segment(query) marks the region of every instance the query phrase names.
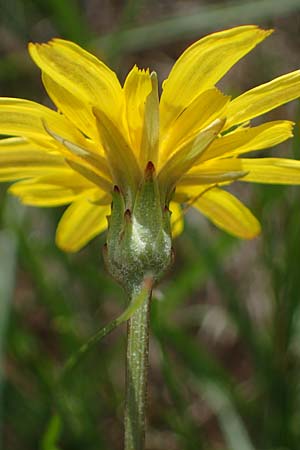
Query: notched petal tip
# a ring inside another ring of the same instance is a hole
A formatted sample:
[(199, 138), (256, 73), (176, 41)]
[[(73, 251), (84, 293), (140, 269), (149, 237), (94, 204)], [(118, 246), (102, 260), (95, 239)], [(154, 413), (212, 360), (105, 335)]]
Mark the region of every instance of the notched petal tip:
[(44, 49), (51, 47), (52, 45), (53, 40), (49, 40), (48, 42), (29, 42), (27, 48), (28, 46), (28, 51), (32, 59), (35, 61), (35, 59), (38, 55), (38, 52)]
[(252, 27), (254, 29), (260, 34), (263, 36), (263, 40), (265, 39), (275, 32), (275, 29), (271, 28), (267, 28), (267, 29), (261, 27), (257, 25), (241, 25), (243, 26), (236, 27), (236, 29), (240, 28), (240, 29), (244, 28), (248, 28)]
[(57, 37), (53, 37), (55, 38), (51, 38), (48, 42), (50, 44), (63, 44), (67, 42), (69, 42), (75, 45), (78, 45), (74, 43), (73, 42), (66, 39), (64, 39)]
[(28, 50), (36, 48), (38, 49), (44, 47), (44, 48), (49, 47), (47, 48), (52, 47), (56, 45), (62, 45), (65, 43), (72, 43), (71, 41), (55, 37), (54, 37), (45, 42), (29, 42), (28, 45)]
[(272, 28), (268, 29), (264, 29), (260, 27), (257, 28), (266, 35), (264, 36), (267, 37), (274, 33), (275, 31), (276, 30)]
[(290, 136), (291, 137), (295, 136), (294, 135), (294, 131), (296, 124), (295, 122), (291, 121), (289, 122)]
[(148, 68), (144, 69), (146, 68), (140, 68), (136, 65), (138, 64), (134, 64), (134, 65), (129, 73), (139, 74), (142, 75), (151, 76), (150, 73), (150, 69)]
[(27, 46), (29, 51), (32, 49), (38, 48), (39, 47), (45, 44), (43, 43), (45, 42), (29, 42)]

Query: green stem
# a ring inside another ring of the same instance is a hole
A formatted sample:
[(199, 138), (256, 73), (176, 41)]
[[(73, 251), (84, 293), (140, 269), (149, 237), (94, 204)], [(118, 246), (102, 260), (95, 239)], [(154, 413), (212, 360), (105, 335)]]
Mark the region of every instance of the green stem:
[[(148, 364), (149, 340), (150, 306), (151, 300), (151, 288), (148, 293), (148, 298), (131, 317), (128, 322), (127, 348), (126, 365), (126, 396), (124, 424), (125, 430), (125, 450), (143, 450), (145, 441), (145, 422)], [(135, 291), (132, 296), (133, 298), (139, 293)]]

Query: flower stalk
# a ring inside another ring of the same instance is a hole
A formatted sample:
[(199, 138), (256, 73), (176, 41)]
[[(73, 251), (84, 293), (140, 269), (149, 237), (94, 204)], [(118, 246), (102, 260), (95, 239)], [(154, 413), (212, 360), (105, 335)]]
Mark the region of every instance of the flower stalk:
[[(151, 287), (150, 287), (147, 299), (129, 320), (128, 322), (126, 366), (126, 394), (124, 424), (124, 450), (143, 450), (145, 442), (145, 425), (147, 394), (147, 380), (148, 364), (149, 342), (150, 309), (151, 299)], [(133, 297), (138, 293), (134, 293)]]
[(170, 219), (171, 215), (166, 202), (160, 191), (154, 165), (149, 161), (146, 166), (142, 182), (136, 191), (124, 195), (116, 185), (112, 195), (111, 215), (108, 219), (109, 226), (104, 254), (107, 268), (110, 273), (123, 287), (127, 293), (130, 303), (146, 289), (147, 295), (143, 303), (135, 312), (128, 321), (127, 351), (126, 364), (126, 395), (124, 425), (125, 431), (124, 443), (126, 450), (143, 450), (145, 438), (145, 422), (149, 335), (150, 310), (151, 296), (153, 284), (161, 278), (172, 262), (172, 245)]

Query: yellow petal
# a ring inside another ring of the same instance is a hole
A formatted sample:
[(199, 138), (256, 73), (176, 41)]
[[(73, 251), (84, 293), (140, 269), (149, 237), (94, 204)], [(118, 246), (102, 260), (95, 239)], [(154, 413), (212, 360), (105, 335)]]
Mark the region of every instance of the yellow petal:
[(160, 165), (181, 145), (193, 139), (204, 128), (216, 119), (226, 115), (224, 112), (224, 108), (230, 98), (225, 96), (217, 89), (213, 88), (201, 93), (182, 113), (174, 122), (168, 130), (161, 130), (160, 144), (161, 146)]
[(261, 115), (275, 108), (292, 100), (300, 97), (300, 70), (298, 70), (279, 77), (267, 83), (263, 84), (248, 91), (235, 99), (229, 104), (227, 112), (227, 118), (226, 129), (236, 124), (241, 123), (253, 118)]
[(72, 169), (80, 174), (89, 181), (104, 191), (108, 193), (112, 190), (112, 185), (111, 181), (104, 177), (96, 171), (93, 170), (90, 166), (83, 163), (78, 163), (78, 162), (66, 159), (66, 162)]
[(141, 176), (141, 173), (135, 156), (126, 140), (112, 121), (108, 118), (104, 112), (94, 107), (94, 113), (97, 119), (97, 125), (99, 133), (109, 164), (112, 174), (113, 182), (119, 186), (125, 195), (129, 194), (130, 190), (134, 191), (136, 188)]
[(157, 166), (159, 146), (159, 106), (158, 85), (157, 74), (153, 71), (150, 76), (151, 80), (151, 91), (146, 99), (144, 116), (143, 123), (143, 129), (141, 146), (140, 153), (140, 163), (144, 169), (149, 161), (153, 162), (154, 166)]
[(234, 158), (215, 159), (206, 161), (191, 168), (182, 178), (179, 183), (179, 186), (189, 186), (207, 184), (205, 185), (224, 183), (237, 180), (242, 180), (246, 176), (247, 172), (242, 163), (242, 159)]
[(97, 136), (96, 120), (92, 112), (91, 105), (80, 98), (75, 96), (61, 85), (57, 83), (49, 76), (43, 72), (42, 77), (43, 83), (49, 96), (57, 107), (59, 111), (65, 115), (71, 122), (87, 136), (95, 140), (96, 140)]
[(216, 188), (207, 191), (192, 205), (211, 220), (215, 225), (229, 233), (240, 238), (247, 239), (251, 239), (255, 237), (259, 234), (261, 229), (259, 223), (248, 208), (229, 192)]
[[(75, 160), (79, 164), (88, 163), (90, 169), (100, 172), (99, 176), (101, 175), (104, 179), (109, 177), (108, 168), (105, 158), (100, 154), (95, 153), (95, 146), (87, 139), (65, 118), (60, 114), (34, 102), (20, 99), (6, 98), (0, 98), (0, 134), (6, 134), (26, 137), (52, 152), (59, 152), (66, 157)], [(73, 149), (80, 149), (77, 152)]]
[(63, 250), (69, 252), (75, 252), (79, 250), (98, 234), (99, 234), (107, 228), (107, 216), (110, 212), (110, 206), (105, 206), (96, 204), (89, 200), (89, 198), (80, 198), (69, 206), (63, 215), (59, 223), (56, 234), (56, 244)]
[(169, 195), (182, 176), (194, 165), (199, 158), (202, 152), (206, 150), (209, 145), (216, 137), (224, 125), (224, 120), (217, 120), (208, 127), (199, 133), (195, 140), (187, 145), (184, 145), (177, 150), (165, 164), (162, 168), (159, 174), (159, 182), (161, 187), (161, 191)]
[(124, 86), (125, 104), (126, 115), (130, 139), (131, 144), (137, 156), (139, 156), (142, 136), (142, 131), (144, 120), (145, 105), (146, 99), (152, 89), (149, 71), (139, 70), (137, 66), (134, 66), (127, 76)]
[(242, 26), (211, 34), (201, 39), (188, 48), (180, 57), (175, 64), (163, 86), (163, 91), (161, 101), (162, 127), (164, 128), (178, 116), (184, 108), (188, 106), (199, 93), (214, 86), (220, 79), (234, 64), (251, 50), (271, 33), (271, 31), (266, 31), (250, 25), (251, 26)]
[(298, 160), (279, 158), (254, 158), (250, 159), (241, 159), (241, 167), (248, 173), (240, 180), (242, 181), (262, 183), (295, 185), (300, 185), (300, 161)]
[(70, 160), (77, 164), (85, 166), (89, 170), (97, 174), (97, 179), (101, 178), (102, 182), (99, 184), (101, 187), (105, 184), (111, 186), (111, 180), (109, 168), (105, 157), (100, 152), (96, 152), (91, 143), (86, 139), (84, 143), (85, 147), (79, 145), (73, 142), (69, 141), (63, 137), (55, 133), (51, 130), (44, 124), (45, 129), (49, 135), (57, 142), (59, 143), (59, 151), (66, 157), (66, 161), (70, 164)]
[(72, 202), (85, 191), (91, 190), (91, 184), (78, 174), (69, 169), (69, 173), (64, 174), (64, 176), (58, 175), (39, 177), (32, 180), (26, 180), (13, 184), (9, 189), (10, 193), (18, 197), (25, 204), (33, 206), (37, 206), (50, 207), (64, 205)]
[(203, 183), (207, 179), (209, 183), (217, 182), (230, 181), (230, 173), (233, 181), (235, 175), (242, 174), (235, 177), (241, 181), (248, 182), (279, 184), (300, 184), (300, 161), (291, 159), (279, 158), (227, 158), (225, 159), (213, 160), (205, 162), (191, 169), (180, 181), (181, 186), (195, 185)]
[(123, 97), (121, 87), (115, 73), (108, 68), (105, 64), (89, 53), (74, 43), (60, 39), (54, 39), (46, 44), (29, 44), (29, 51), (32, 58), (39, 67), (58, 84), (62, 86), (82, 101), (95, 105), (99, 104), (104, 111), (110, 116), (118, 117), (119, 115)]
[(32, 138), (47, 146), (56, 146), (51, 136), (46, 132), (44, 123), (54, 132), (73, 142), (83, 143), (85, 138), (60, 114), (44, 106), (37, 103), (22, 99), (6, 98), (2, 97), (0, 100), (0, 134), (15, 136), (20, 136)]
[(59, 155), (51, 154), (41, 147), (22, 138), (10, 138), (0, 140), (0, 181), (7, 181), (44, 175), (51, 173), (62, 173), (63, 175), (67, 174), (70, 170), (63, 157)]
[(172, 214), (171, 215), (171, 222), (172, 238), (174, 238), (178, 236), (182, 233), (184, 226), (183, 214), (182, 209), (178, 203), (173, 201), (171, 202), (170, 203), (169, 208)]
[(216, 186), (214, 184), (210, 185), (191, 185), (187, 187), (179, 184), (180, 185), (176, 186), (176, 190), (173, 196), (173, 199), (175, 202), (183, 204), (184, 203), (189, 204), (186, 206), (192, 206), (194, 202), (195, 201), (206, 191)]
[(178, 184), (179, 187), (193, 186), (194, 184), (207, 186), (210, 185), (228, 184), (234, 181), (241, 180), (244, 178), (247, 173), (241, 169), (232, 167), (228, 167), (227, 171), (223, 166), (219, 167), (213, 167), (208, 171), (203, 170), (199, 173), (187, 174), (182, 177)]
[(293, 130), (294, 123), (289, 121), (274, 121), (250, 128), (240, 128), (231, 133), (229, 133), (216, 139), (205, 153), (200, 157), (200, 162), (211, 159), (216, 158), (232, 156), (256, 150), (260, 150), (277, 145), (293, 136), (292, 130)]

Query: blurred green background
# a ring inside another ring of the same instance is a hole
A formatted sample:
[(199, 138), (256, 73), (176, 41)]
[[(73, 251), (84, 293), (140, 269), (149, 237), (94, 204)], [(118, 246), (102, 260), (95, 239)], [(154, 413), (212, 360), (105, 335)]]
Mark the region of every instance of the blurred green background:
[[(173, 268), (154, 295), (151, 327), (147, 450), (300, 450), (300, 187), (242, 186), (237, 183), (235, 191), (252, 209), (261, 221), (263, 229), (261, 237), (249, 242), (239, 241), (216, 229), (197, 213), (188, 213), (184, 234), (175, 241), (176, 260)], [(6, 186), (0, 188), (0, 437), (3, 450), (118, 450), (122, 448), (125, 345), (126, 327), (122, 326), (98, 345), (68, 376), (62, 389), (58, 389), (55, 379), (64, 362), (90, 336), (124, 309), (126, 302), (124, 294), (105, 273), (101, 253), (105, 237), (101, 235), (77, 255), (65, 255), (54, 246), (55, 228), (63, 209), (27, 209), (5, 194)], [(116, 70), (122, 80), (133, 64), (157, 70), (162, 81), (183, 49), (206, 33), (241, 24), (255, 23), (264, 27), (274, 27), (276, 32), (235, 67), (221, 82), (222, 90), (234, 95), (298, 67), (300, 56), (300, 1), (278, 0), (237, 1), (155, 0), (0, 0), (0, 96), (26, 97), (50, 105), (41, 83), (39, 71), (30, 60), (26, 48), (28, 41), (44, 41), (55, 36), (71, 39), (94, 52)], [(267, 153), (300, 158), (300, 138), (297, 124), (295, 139)], [(268, 115), (272, 119), (290, 119), (299, 123), (300, 108), (296, 101)]]

